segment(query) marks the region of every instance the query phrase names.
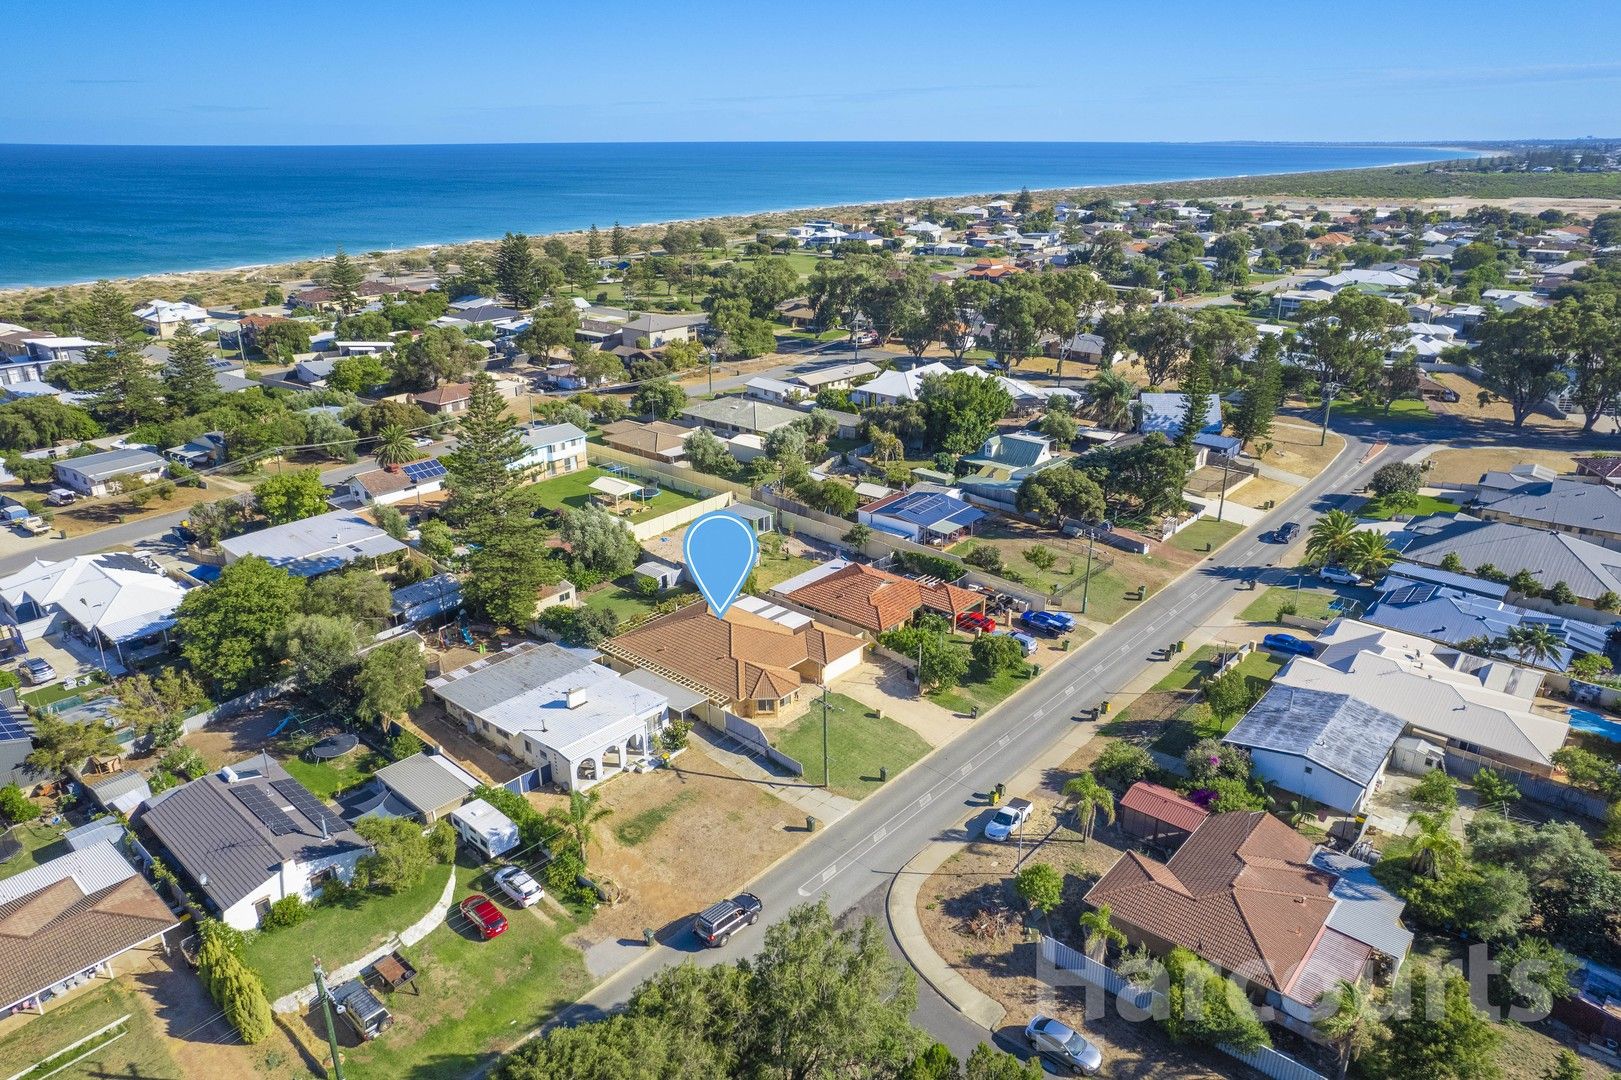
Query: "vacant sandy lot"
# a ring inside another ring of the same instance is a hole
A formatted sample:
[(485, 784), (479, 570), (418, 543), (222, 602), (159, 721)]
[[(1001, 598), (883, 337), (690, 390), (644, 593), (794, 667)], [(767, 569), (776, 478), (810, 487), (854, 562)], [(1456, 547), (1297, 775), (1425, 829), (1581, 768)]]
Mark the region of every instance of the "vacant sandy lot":
[(676, 758), (673, 768), (621, 776), (599, 787), (601, 805), (613, 812), (598, 825), (600, 845), (590, 856), (592, 874), (607, 877), (627, 892), (618, 907), (602, 907), (577, 936), (583, 946), (622, 938), (640, 940), (644, 926), (656, 929), (664, 939), (666, 931), (682, 929), (692, 914), (744, 884), (806, 838), (804, 816), (751, 781), (737, 777), (693, 745)]
[(1272, 446), (1263, 456), (1258, 445), (1252, 445), (1251, 450), (1263, 464), (1307, 478), (1315, 477), (1329, 465), (1344, 447), (1344, 440), (1332, 432), (1328, 433), (1326, 442), (1320, 445), (1321, 433), (1319, 429), (1280, 420), (1274, 424), (1270, 439)]
[(1574, 468), (1571, 455), (1566, 452), (1518, 447), (1498, 448), (1468, 448), (1439, 450), (1429, 456), (1430, 469), (1426, 475), (1426, 482), (1438, 484), (1472, 484), (1478, 482), (1482, 474), (1488, 471), (1505, 471), (1519, 464), (1533, 464), (1544, 465), (1562, 474), (1569, 474)]

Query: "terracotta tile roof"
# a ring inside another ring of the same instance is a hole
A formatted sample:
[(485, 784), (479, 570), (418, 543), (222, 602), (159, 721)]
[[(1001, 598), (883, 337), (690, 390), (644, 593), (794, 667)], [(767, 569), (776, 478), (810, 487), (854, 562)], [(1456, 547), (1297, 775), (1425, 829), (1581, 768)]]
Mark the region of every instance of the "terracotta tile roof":
[(0, 954), (7, 958), (0, 966), (0, 1007), (8, 1006), (159, 935), (178, 922), (161, 899), (139, 876), (133, 876), (86, 895), (72, 877), (66, 877), (0, 906)]
[(1578, 473), (1601, 478), (1610, 478), (1621, 476), (1621, 456), (1580, 456), (1573, 459)]
[(1209, 816), (1208, 811), (1173, 791), (1162, 786), (1146, 782), (1137, 782), (1121, 797), (1119, 805), (1123, 808), (1128, 808), (1175, 828), (1191, 832), (1197, 830)]
[(1162, 941), (1186, 947), (1226, 971), (1235, 972), (1269, 989), (1281, 990), (1290, 985), (1320, 937), (1336, 902), (1330, 892), (1336, 878), (1311, 866), (1312, 844), (1279, 820), (1263, 812), (1218, 814), (1207, 819), (1169, 861), (1163, 864), (1129, 851), (1090, 890), (1086, 899), (1093, 904), (1109, 903), (1117, 920)]
[(469, 399), (471, 386), (469, 382), (446, 383), (429, 391), (413, 394), (412, 401), (420, 404), (443, 405)]
[(1355, 240), (1352, 236), (1339, 232), (1328, 232), (1311, 242), (1321, 246), (1342, 246), (1354, 244)]
[(861, 640), (809, 620), (793, 629), (733, 606), (724, 619), (716, 619), (704, 604), (692, 604), (603, 643), (603, 651), (708, 693), (713, 699), (725, 701), (787, 696), (808, 679), (815, 679), (830, 658), (836, 659), (864, 647)]
[(392, 471), (385, 469), (375, 469), (356, 474), (351, 481), (357, 483), (370, 495), (374, 497), (405, 489), (412, 486), (412, 481), (401, 471)]
[(789, 593), (788, 599), (876, 632), (883, 632), (909, 621), (921, 607), (953, 616), (980, 605), (984, 597), (973, 591), (942, 583), (927, 585), (861, 564), (853, 563)]
[(601, 426), (601, 430), (605, 441), (608, 445), (645, 453), (661, 453), (681, 448), (696, 429), (682, 427), (663, 421), (645, 423), (629, 420), (622, 420)]

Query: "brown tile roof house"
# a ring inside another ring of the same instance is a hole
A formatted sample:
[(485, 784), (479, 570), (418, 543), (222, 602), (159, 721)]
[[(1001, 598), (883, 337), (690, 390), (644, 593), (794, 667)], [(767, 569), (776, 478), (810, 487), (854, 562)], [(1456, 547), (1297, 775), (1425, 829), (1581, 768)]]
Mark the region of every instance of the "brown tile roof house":
[(645, 423), (629, 420), (622, 420), (603, 425), (601, 429), (604, 441), (608, 446), (640, 456), (659, 460), (674, 461), (685, 456), (685, 441), (695, 433), (696, 429), (678, 426), (661, 420)]
[(1582, 456), (1573, 459), (1576, 475), (1593, 477), (1614, 482), (1621, 477), (1621, 456)]
[[(1263, 812), (1218, 814), (1207, 819), (1165, 864), (1128, 851), (1087, 893), (1090, 905), (1109, 904), (1116, 922), (1135, 940), (1143, 940), (1156, 952), (1184, 946), (1218, 967), (1288, 997), (1313, 1003), (1295, 983), (1305, 978), (1308, 958), (1320, 961), (1312, 967), (1342, 969), (1344, 963), (1327, 963), (1345, 949), (1327, 923), (1336, 903), (1332, 892), (1337, 877), (1312, 865), (1314, 845), (1280, 820)], [(1367, 963), (1372, 950), (1357, 941), (1349, 949)], [(1312, 955), (1325, 935), (1333, 935), (1320, 959)]]
[(851, 563), (782, 595), (794, 603), (820, 611), (877, 633), (884, 632), (909, 621), (922, 608), (943, 613), (954, 619), (958, 614), (980, 607), (984, 599), (983, 594), (944, 583), (925, 584), (858, 563)]
[[(752, 713), (753, 702), (781, 702), (792, 697), (804, 683), (830, 680), (858, 663), (865, 643), (858, 638), (836, 631), (804, 616), (744, 595), (719, 620), (701, 603), (692, 604), (601, 644), (603, 653), (709, 695), (711, 701)], [(761, 711), (775, 711), (775, 704)]]
[(110, 842), (102, 842), (27, 870), (0, 885), (0, 1012), (1, 1016), (20, 1004), (37, 1011), (45, 1000), (78, 984), (86, 971), (106, 972), (117, 957), (152, 941), (179, 922), (169, 908)]
[(431, 390), (410, 395), (410, 401), (431, 413), (456, 412), (465, 407), (470, 400), (471, 384), (467, 382), (445, 383)]
[(1208, 811), (1173, 791), (1160, 785), (1140, 781), (1133, 784), (1121, 798), (1119, 804), (1120, 808), (1138, 813), (1176, 829), (1191, 833), (1197, 830), (1209, 816)]

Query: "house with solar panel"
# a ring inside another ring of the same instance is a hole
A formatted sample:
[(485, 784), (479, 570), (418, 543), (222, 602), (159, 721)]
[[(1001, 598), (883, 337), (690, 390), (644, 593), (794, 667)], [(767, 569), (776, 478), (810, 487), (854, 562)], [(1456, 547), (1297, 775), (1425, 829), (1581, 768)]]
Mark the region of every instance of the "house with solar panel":
[(227, 925), (244, 930), (257, 928), (275, 902), (291, 895), (313, 901), (329, 881), (351, 881), (359, 860), (371, 849), (333, 808), (312, 794), (267, 753), (261, 754), (167, 791), (145, 802), (132, 821), (137, 831)]
[(974, 525), (986, 518), (987, 512), (974, 507), (961, 499), (945, 494), (923, 491), (900, 492), (862, 507), (856, 512), (859, 522), (879, 531), (900, 536), (918, 543), (933, 544), (951, 543), (971, 533)]
[(387, 505), (411, 500), (442, 491), (447, 473), (446, 466), (436, 457), (396, 467), (367, 470), (356, 474), (344, 482), (339, 492), (340, 499), (358, 505), (382, 504)]

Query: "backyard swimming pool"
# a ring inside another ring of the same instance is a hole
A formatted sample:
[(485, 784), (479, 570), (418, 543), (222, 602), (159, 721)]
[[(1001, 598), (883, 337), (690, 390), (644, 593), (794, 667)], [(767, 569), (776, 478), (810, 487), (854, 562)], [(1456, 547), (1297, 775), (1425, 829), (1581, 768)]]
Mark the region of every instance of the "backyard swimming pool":
[(1578, 731), (1597, 735), (1615, 742), (1621, 742), (1621, 723), (1588, 710), (1573, 707), (1568, 709), (1571, 727)]

